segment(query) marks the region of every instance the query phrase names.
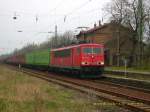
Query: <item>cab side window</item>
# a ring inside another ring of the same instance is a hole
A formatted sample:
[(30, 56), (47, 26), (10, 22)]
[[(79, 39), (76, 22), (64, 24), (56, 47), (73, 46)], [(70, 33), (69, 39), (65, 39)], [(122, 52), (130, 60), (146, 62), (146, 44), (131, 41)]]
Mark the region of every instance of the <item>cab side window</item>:
[(54, 56), (57, 57), (69, 57), (71, 54), (71, 49), (64, 49), (66, 50), (59, 51), (55, 51)]

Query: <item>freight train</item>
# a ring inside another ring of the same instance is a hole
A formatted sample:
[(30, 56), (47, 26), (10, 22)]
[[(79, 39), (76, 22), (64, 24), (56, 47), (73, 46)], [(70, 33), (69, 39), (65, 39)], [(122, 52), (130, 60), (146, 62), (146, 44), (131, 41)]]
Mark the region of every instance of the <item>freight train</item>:
[(101, 76), (102, 73), (104, 68), (104, 46), (99, 44), (94, 44), (90, 43), (92, 44), (82, 44), (69, 46), (61, 48), (54, 49), (50, 49), (35, 51), (20, 55), (17, 55), (11, 56), (8, 58), (6, 60), (7, 63), (27, 67), (34, 68), (43, 69), (51, 71), (68, 72), (72, 75), (79, 77), (86, 78), (92, 78)]

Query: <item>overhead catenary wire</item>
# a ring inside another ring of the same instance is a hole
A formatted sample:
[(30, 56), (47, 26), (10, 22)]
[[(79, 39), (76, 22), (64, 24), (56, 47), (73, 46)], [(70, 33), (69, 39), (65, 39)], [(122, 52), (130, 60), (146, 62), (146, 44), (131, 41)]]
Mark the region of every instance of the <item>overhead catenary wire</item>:
[[(84, 7), (82, 6), (85, 6), (90, 2), (93, 0), (89, 0), (85, 2), (76, 8), (74, 9), (70, 12), (66, 14), (55, 14), (57, 13), (53, 14), (50, 14), (51, 11), (54, 12), (52, 11), (56, 11), (57, 8), (61, 5), (62, 5), (63, 2), (64, 4), (64, 0), (61, 0), (49, 13), (45, 14), (43, 14), (35, 13), (37, 14), (25, 11), (11, 11), (7, 10), (8, 13), (11, 13), (10, 15), (8, 14), (6, 15), (9, 16), (13, 16), (15, 12), (17, 15), (30, 16), (34, 17), (36, 21), (40, 18), (43, 17), (45, 16), (43, 15), (54, 16), (64, 16), (64, 21), (66, 21), (67, 17), (75, 12), (80, 9)], [(0, 15), (1, 16), (5, 16), (5, 14), (1, 14), (3, 15)]]
[[(61, 21), (64, 22), (64, 23), (67, 22), (68, 18), (69, 15), (71, 15), (76, 12), (76, 11), (84, 7), (83, 6), (85, 6), (88, 5), (91, 2), (91, 0), (90, 1), (89, 0), (83, 3), (79, 6), (74, 9), (68, 13), (66, 15), (64, 14), (64, 17), (61, 16), (61, 18), (59, 18), (57, 20), (55, 20), (55, 25), (57, 22), (56, 21), (59, 21), (59, 22)], [(79, 19), (79, 16), (78, 15), (84, 13), (84, 15), (86, 14), (86, 15), (94, 12), (100, 10), (100, 8), (95, 8), (90, 10), (92, 10), (85, 11), (78, 14), (77, 15), (76, 17), (71, 17), (71, 18), (69, 17), (69, 19), (71, 19), (72, 22), (73, 20)], [(69, 21), (69, 22), (71, 22)], [(82, 7), (81, 6), (82, 6)], [(62, 24), (62, 23), (61, 23)], [(49, 26), (48, 27), (49, 27)]]
[[(56, 5), (56, 6), (47, 13), (43, 14), (45, 13), (41, 14), (39, 13), (35, 13), (24, 11), (15, 11), (9, 10), (5, 10), (1, 11), (3, 10), (0, 11), (0, 17), (1, 16), (12, 16), (12, 14), (16, 13), (20, 15), (29, 16), (33, 16), (34, 17), (38, 15), (38, 17), (45, 16), (43, 15), (54, 16), (58, 16), (56, 15), (50, 15), (50, 13), (55, 11), (60, 5), (62, 5), (63, 2), (64, 4), (64, 0), (62, 0), (57, 4)], [(1, 14), (1, 13), (5, 13), (3, 14)], [(6, 15), (6, 13), (7, 13), (7, 14)]]
[(89, 4), (92, 0), (89, 0), (85, 2), (79, 6), (68, 13), (67, 12), (66, 16), (70, 15), (75, 12)]
[[(96, 8), (86, 11), (78, 13), (78, 14), (73, 17), (69, 17), (69, 20), (70, 18), (72, 22), (73, 21), (79, 19), (79, 14), (83, 14), (84, 12), (84, 15), (88, 15), (101, 9), (99, 8)], [(67, 22), (66, 17), (65, 15), (65, 18), (63, 14), (59, 16), (62, 18), (59, 18), (55, 21), (58, 21), (62, 20), (63, 22)], [(54, 16), (54, 15), (53, 14), (53, 16)], [(49, 25), (48, 26), (49, 28)], [(46, 26), (46, 28), (47, 28), (47, 27)]]
[(80, 9), (84, 7), (82, 6), (85, 6), (89, 4), (92, 0), (89, 0), (83, 3), (79, 6), (71, 11), (69, 13), (65, 14), (64, 19), (65, 20), (64, 23), (66, 21), (67, 17)]
[(51, 11), (55, 10), (61, 5), (62, 5), (63, 2), (64, 4), (64, 0), (62, 0), (55, 6), (56, 7), (51, 10)]
[[(66, 22), (68, 19), (68, 17), (68, 16), (72, 15), (82, 8), (83, 8), (91, 2), (93, 0), (89, 0), (81, 4), (71, 11), (69, 13), (65, 14), (61, 14), (61, 16), (57, 14), (50, 15), (49, 13), (49, 16), (52, 16), (56, 18), (55, 22), (56, 20), (55, 24), (56, 23), (59, 21), (59, 23), (61, 19), (62, 22)], [(32, 15), (33, 14), (33, 16), (36, 22), (37, 22), (40, 20), (38, 19), (44, 16), (44, 14), (39, 15), (41, 14), (35, 14), (31, 13), (25, 12), (22, 11), (23, 14)], [(65, 2), (63, 0), (59, 0), (61, 1), (51, 10), (52, 12), (55, 8), (55, 10), (61, 5), (63, 5), (61, 4)], [(94, 9), (84, 12), (86, 11), (82, 12), (85, 14), (83, 15), (91, 13), (92, 11), (92, 14), (94, 10), (96, 11), (100, 9), (98, 8), (96, 9)], [(70, 20), (71, 18), (71, 22), (72, 21), (76, 19), (80, 19), (78, 17), (79, 17), (77, 13), (77, 17), (70, 17), (72, 18), (69, 17)], [(52, 26), (50, 27), (54, 26), (49, 24), (48, 27), (49, 27)], [(18, 15), (20, 11), (17, 11), (17, 13)], [(81, 14), (80, 11), (79, 14)]]

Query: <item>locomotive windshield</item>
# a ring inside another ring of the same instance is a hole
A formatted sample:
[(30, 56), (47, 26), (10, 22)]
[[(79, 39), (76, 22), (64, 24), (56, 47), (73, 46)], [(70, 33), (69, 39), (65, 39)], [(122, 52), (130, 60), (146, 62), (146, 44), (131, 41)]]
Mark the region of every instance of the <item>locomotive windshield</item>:
[(99, 48), (93, 48), (93, 53), (98, 54), (102, 53), (101, 52), (101, 49)]
[(84, 53), (88, 54), (92, 53), (92, 48), (84, 48), (83, 51)]
[(91, 53), (95, 54), (99, 54), (102, 53), (102, 49), (100, 48), (83, 48), (83, 52), (86, 54), (93, 54)]

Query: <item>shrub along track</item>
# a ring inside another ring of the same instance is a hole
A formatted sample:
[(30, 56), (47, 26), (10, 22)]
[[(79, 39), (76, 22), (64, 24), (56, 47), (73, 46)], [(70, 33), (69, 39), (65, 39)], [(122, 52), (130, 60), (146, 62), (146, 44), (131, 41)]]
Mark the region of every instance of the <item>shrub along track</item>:
[(135, 111), (146, 112), (150, 112), (150, 93), (149, 93), (139, 90), (133, 88), (123, 87), (115, 85), (111, 85), (106, 83), (99, 83), (88, 80), (81, 79), (77, 79), (60, 76), (56, 75), (57, 74), (52, 73), (37, 71), (29, 69), (24, 69), (26, 68), (19, 69), (15, 67), (9, 66), (11, 69), (23, 72), (32, 76), (40, 78), (44, 80), (58, 84), (66, 87), (80, 91), (85, 93), (92, 94), (98, 97), (110, 101), (108, 102), (112, 102), (119, 106)]

